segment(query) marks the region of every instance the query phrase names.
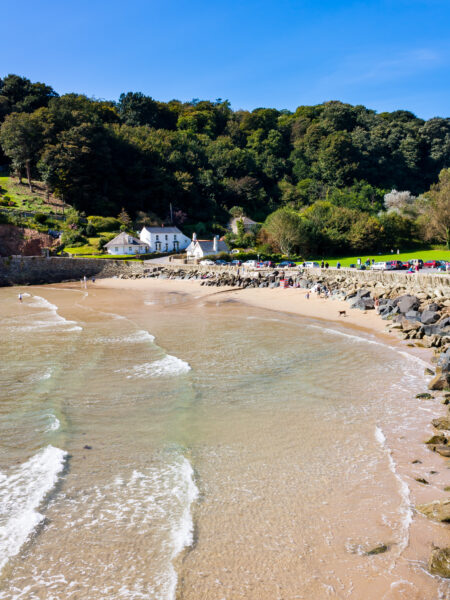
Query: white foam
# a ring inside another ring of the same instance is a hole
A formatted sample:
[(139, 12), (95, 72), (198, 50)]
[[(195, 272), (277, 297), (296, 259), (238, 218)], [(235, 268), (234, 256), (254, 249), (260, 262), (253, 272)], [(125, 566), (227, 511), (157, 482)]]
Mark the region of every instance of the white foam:
[(50, 445), (40, 451), (16, 469), (12, 469), (6, 473), (0, 471), (0, 571), (3, 569), (10, 557), (17, 555), (23, 545), (29, 538), (37, 526), (44, 518), (37, 510), (47, 495), (54, 486), (63, 468), (66, 452)]
[[(127, 379), (136, 378), (158, 377), (165, 376), (174, 376), (184, 374), (191, 370), (190, 364), (174, 356), (168, 355), (167, 356), (159, 360), (134, 366), (131, 370), (127, 370), (128, 374)], [(124, 372), (124, 370), (119, 370), (115, 372)]]
[(47, 433), (48, 433), (56, 431), (60, 428), (60, 422), (58, 418), (52, 413), (47, 414), (48, 420), (48, 425), (45, 431)]
[(140, 330), (136, 332), (128, 335), (119, 336), (101, 337), (96, 340), (101, 343), (106, 343), (110, 344), (112, 343), (116, 344), (127, 343), (131, 344), (135, 343), (148, 342), (152, 342), (155, 340), (155, 336), (144, 330)]
[(409, 543), (409, 529), (412, 522), (413, 516), (410, 500), (410, 491), (408, 486), (398, 473), (396, 468), (396, 464), (392, 456), (392, 452), (386, 443), (386, 439), (384, 434), (380, 427), (376, 426), (375, 429), (375, 439), (380, 445), (387, 456), (390, 470), (394, 475), (398, 482), (401, 499), (401, 503), (399, 509), (402, 525), (402, 538), (398, 546), (400, 555), (407, 546)]
[(46, 309), (34, 315), (40, 318), (34, 320), (25, 326), (18, 327), (17, 330), (26, 331), (35, 329), (65, 326), (64, 332), (81, 331), (82, 327), (78, 325), (75, 321), (68, 320), (57, 313), (58, 307), (48, 301), (44, 298), (39, 296), (33, 296), (31, 301), (27, 302), (27, 306), (33, 308)]

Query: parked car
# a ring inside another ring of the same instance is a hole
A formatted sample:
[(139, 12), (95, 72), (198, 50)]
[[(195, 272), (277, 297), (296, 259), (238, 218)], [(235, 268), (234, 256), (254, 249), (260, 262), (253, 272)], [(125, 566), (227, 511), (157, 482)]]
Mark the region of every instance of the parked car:
[(286, 260), (288, 261), (282, 261), (276, 266), (284, 268), (295, 267), (296, 265), (296, 263), (292, 261)]
[[(305, 262), (304, 265), (307, 269), (308, 268), (320, 268), (320, 264), (318, 262), (314, 262), (310, 261), (309, 262)], [(303, 266), (303, 265), (299, 265), (300, 267)]]
[(393, 260), (395, 261), (391, 261), (390, 260), (391, 264), (395, 270), (402, 270), (406, 268), (403, 262), (398, 260)]
[(410, 265), (415, 267), (418, 263), (420, 269), (422, 268), (424, 264), (422, 259), (415, 259), (415, 258), (409, 260)]
[(206, 265), (210, 266), (215, 264), (213, 260), (209, 259), (205, 259), (201, 261), (200, 260), (200, 265)]
[(275, 267), (275, 263), (276, 262), (268, 260), (270, 261), (264, 261), (262, 264), (265, 266), (263, 267), (273, 268)]
[(257, 265), (257, 261), (255, 260), (247, 260), (242, 264), (248, 267), (256, 267)]
[(234, 259), (236, 260), (232, 260), (230, 264), (232, 266), (238, 266), (238, 267), (242, 265), (242, 261), (240, 260)]
[(224, 266), (228, 265), (228, 264), (225, 260), (219, 259), (215, 261), (216, 266), (217, 265)]
[(235, 248), (236, 249), (232, 249), (230, 253), (233, 254), (239, 254), (240, 252), (240, 250)]
[(371, 265), (371, 269), (374, 270), (395, 270), (396, 267), (393, 265), (391, 261), (385, 262), (387, 261), (378, 261)]
[(430, 268), (436, 268), (440, 267), (443, 261), (437, 260), (431, 260), (423, 263), (423, 267)]

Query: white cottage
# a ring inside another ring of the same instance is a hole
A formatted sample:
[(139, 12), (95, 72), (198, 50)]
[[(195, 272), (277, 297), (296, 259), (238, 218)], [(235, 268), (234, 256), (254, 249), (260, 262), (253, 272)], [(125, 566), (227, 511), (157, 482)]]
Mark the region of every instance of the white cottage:
[(224, 252), (228, 253), (229, 249), (227, 245), (224, 241), (219, 240), (218, 236), (215, 236), (212, 241), (206, 240), (197, 240), (196, 236), (194, 233), (192, 241), (189, 245), (186, 250), (188, 258), (197, 259), (201, 259), (206, 256), (220, 254), (218, 253)]
[(181, 232), (177, 227), (171, 226), (167, 227), (144, 227), (139, 234), (141, 242), (147, 243), (150, 252), (177, 252), (186, 249), (190, 243), (190, 239)]
[(125, 232), (122, 232), (104, 246), (109, 254), (116, 255), (124, 255), (128, 254), (132, 255), (139, 254), (144, 254), (149, 252), (149, 245)]

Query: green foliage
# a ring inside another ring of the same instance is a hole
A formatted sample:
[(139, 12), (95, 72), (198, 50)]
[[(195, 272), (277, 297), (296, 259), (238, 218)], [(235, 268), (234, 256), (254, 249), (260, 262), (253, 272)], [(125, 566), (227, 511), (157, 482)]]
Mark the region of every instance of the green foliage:
[(42, 224), (46, 222), (47, 220), (47, 215), (43, 213), (37, 213), (34, 215), (34, 219), (36, 223)]
[[(233, 112), (226, 100), (212, 102), (203, 100), (159, 102), (139, 92), (122, 93), (118, 103), (88, 98), (77, 93), (60, 96), (50, 87), (13, 74), (0, 79), (0, 145), (5, 156), (0, 156), (20, 177), (26, 172), (31, 189), (33, 178), (43, 181), (47, 189), (79, 212), (110, 219), (122, 209), (120, 223), (104, 225), (90, 219), (89, 223), (97, 231), (132, 230), (132, 223), (182, 223), (185, 233), (208, 237), (223, 230), (231, 214), (239, 210), (258, 221), (267, 220), (263, 240), (241, 232), (229, 242), (241, 246), (272, 243), (276, 247), (308, 253), (367, 247), (384, 247), (388, 239), (406, 240), (409, 235), (425, 237), (431, 230), (434, 239), (444, 240), (433, 226), (418, 228), (417, 214), (402, 215), (410, 221), (385, 219), (383, 197), (388, 189), (406, 190), (416, 197), (437, 183), (439, 171), (450, 166), (450, 119), (423, 120), (406, 111), (378, 114), (364, 107), (334, 101), (315, 106), (299, 106), (294, 113), (268, 108)], [(273, 234), (276, 221), (284, 222), (290, 234)], [(81, 234), (86, 224), (81, 219), (67, 224)], [(431, 212), (425, 210), (421, 219), (432, 224)], [(432, 192), (428, 205), (436, 205)]]
[(113, 217), (89, 216), (88, 219), (88, 225), (90, 225), (94, 228), (96, 232), (118, 232), (121, 224), (119, 220)]

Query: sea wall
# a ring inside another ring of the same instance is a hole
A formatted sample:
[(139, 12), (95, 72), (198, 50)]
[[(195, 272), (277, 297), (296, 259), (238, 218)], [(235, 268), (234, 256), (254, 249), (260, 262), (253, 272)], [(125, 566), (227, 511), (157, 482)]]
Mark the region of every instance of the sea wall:
[(70, 280), (76, 280), (87, 277), (142, 276), (144, 267), (142, 262), (102, 259), (92, 259), (57, 257), (38, 257), (14, 256), (10, 257), (0, 257), (0, 286), (23, 284), (36, 284), (55, 283)]

